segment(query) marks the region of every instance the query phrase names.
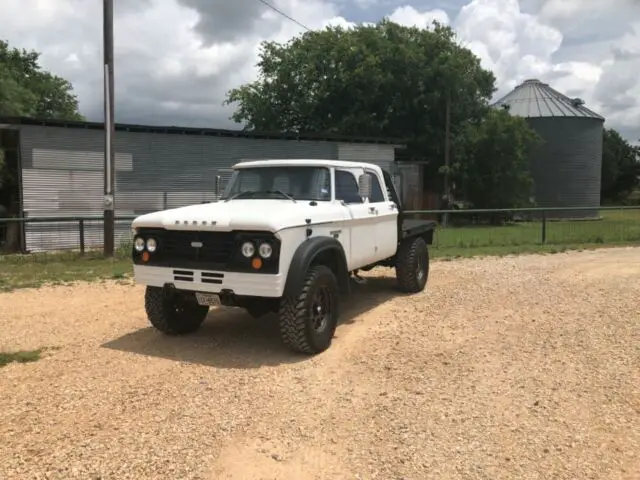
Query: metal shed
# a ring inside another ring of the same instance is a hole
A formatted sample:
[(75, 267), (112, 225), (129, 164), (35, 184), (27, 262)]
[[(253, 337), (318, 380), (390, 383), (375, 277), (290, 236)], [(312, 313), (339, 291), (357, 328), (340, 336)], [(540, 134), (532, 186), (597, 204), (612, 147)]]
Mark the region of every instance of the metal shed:
[(532, 173), (535, 183), (535, 197), (538, 207), (585, 207), (585, 210), (550, 213), (557, 218), (594, 218), (598, 216), (597, 208), (600, 204), (601, 174), (604, 117), (585, 107), (584, 102), (578, 98), (569, 98), (537, 79), (531, 79), (525, 81), (493, 105), (498, 108), (507, 108), (510, 114), (526, 118), (529, 124), (542, 138), (544, 142), (533, 154), (531, 160)]
[[(115, 139), (116, 174), (115, 183), (116, 216), (135, 215), (214, 200), (214, 183), (216, 175), (224, 175), (233, 164), (249, 159), (300, 158), (354, 160), (371, 162), (393, 171), (395, 150), (404, 146), (387, 140), (287, 134), (265, 134), (241, 131), (195, 128), (163, 127), (117, 124)], [(103, 197), (104, 128), (103, 123), (46, 121), (21, 118), (0, 120), (0, 127), (19, 131), (20, 159), (21, 206), (24, 217), (95, 216), (103, 214)], [(24, 247), (28, 252), (78, 247), (79, 241), (78, 226), (63, 227), (59, 224), (28, 224), (24, 231)], [(99, 247), (103, 241), (102, 222), (87, 222), (85, 236), (87, 245)], [(116, 243), (129, 236), (129, 221), (116, 224)]]

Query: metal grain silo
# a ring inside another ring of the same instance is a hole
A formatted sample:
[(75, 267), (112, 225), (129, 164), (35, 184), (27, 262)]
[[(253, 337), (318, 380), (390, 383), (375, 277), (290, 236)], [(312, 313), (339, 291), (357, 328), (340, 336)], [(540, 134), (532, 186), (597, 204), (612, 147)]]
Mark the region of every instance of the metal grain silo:
[(530, 79), (525, 81), (495, 104), (496, 108), (507, 108), (511, 115), (525, 117), (530, 125), (543, 139), (543, 144), (532, 154), (531, 167), (535, 183), (535, 197), (538, 207), (586, 207), (590, 210), (549, 213), (549, 217), (572, 218), (594, 218), (598, 216), (597, 208), (600, 204), (601, 174), (604, 117), (586, 108), (583, 101), (577, 98), (571, 99), (536, 79)]

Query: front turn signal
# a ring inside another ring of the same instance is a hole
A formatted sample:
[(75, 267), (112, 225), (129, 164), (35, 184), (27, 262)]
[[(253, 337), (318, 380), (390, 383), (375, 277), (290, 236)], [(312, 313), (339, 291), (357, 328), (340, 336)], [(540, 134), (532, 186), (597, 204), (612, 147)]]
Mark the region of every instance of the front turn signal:
[(263, 263), (262, 262), (261, 258), (257, 257), (255, 257), (254, 259), (253, 257), (251, 264), (254, 269), (259, 270), (262, 266)]

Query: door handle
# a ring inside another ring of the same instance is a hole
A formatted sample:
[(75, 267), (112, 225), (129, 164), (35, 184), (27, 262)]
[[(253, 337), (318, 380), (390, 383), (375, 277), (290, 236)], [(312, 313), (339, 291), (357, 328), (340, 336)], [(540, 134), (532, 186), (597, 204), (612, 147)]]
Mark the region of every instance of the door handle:
[(374, 207), (369, 207), (369, 213), (373, 214), (377, 214), (378, 212), (376, 208)]

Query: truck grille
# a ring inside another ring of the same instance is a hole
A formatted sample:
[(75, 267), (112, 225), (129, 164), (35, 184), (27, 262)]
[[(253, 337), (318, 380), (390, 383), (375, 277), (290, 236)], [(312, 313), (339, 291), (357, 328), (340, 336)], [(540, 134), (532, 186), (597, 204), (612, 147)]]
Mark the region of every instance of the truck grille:
[[(280, 243), (273, 233), (262, 231), (244, 231), (218, 232), (188, 231), (167, 230), (160, 228), (139, 228), (137, 234), (146, 239), (153, 237), (158, 243), (158, 248), (147, 261), (143, 262), (139, 254), (132, 250), (134, 263), (162, 267), (168, 267), (182, 271), (200, 270), (270, 274), (278, 274), (279, 264)], [(263, 265), (258, 271), (252, 267), (251, 259), (245, 257), (241, 254), (240, 245), (246, 241), (251, 241), (256, 244), (262, 241), (270, 243), (273, 249), (273, 255), (267, 259), (263, 259)]]
[(149, 237), (154, 237), (158, 242), (162, 259), (178, 261), (197, 262), (222, 266), (226, 265), (232, 258), (236, 245), (235, 232), (209, 232), (187, 231), (177, 231), (158, 229), (141, 229), (140, 234)]

